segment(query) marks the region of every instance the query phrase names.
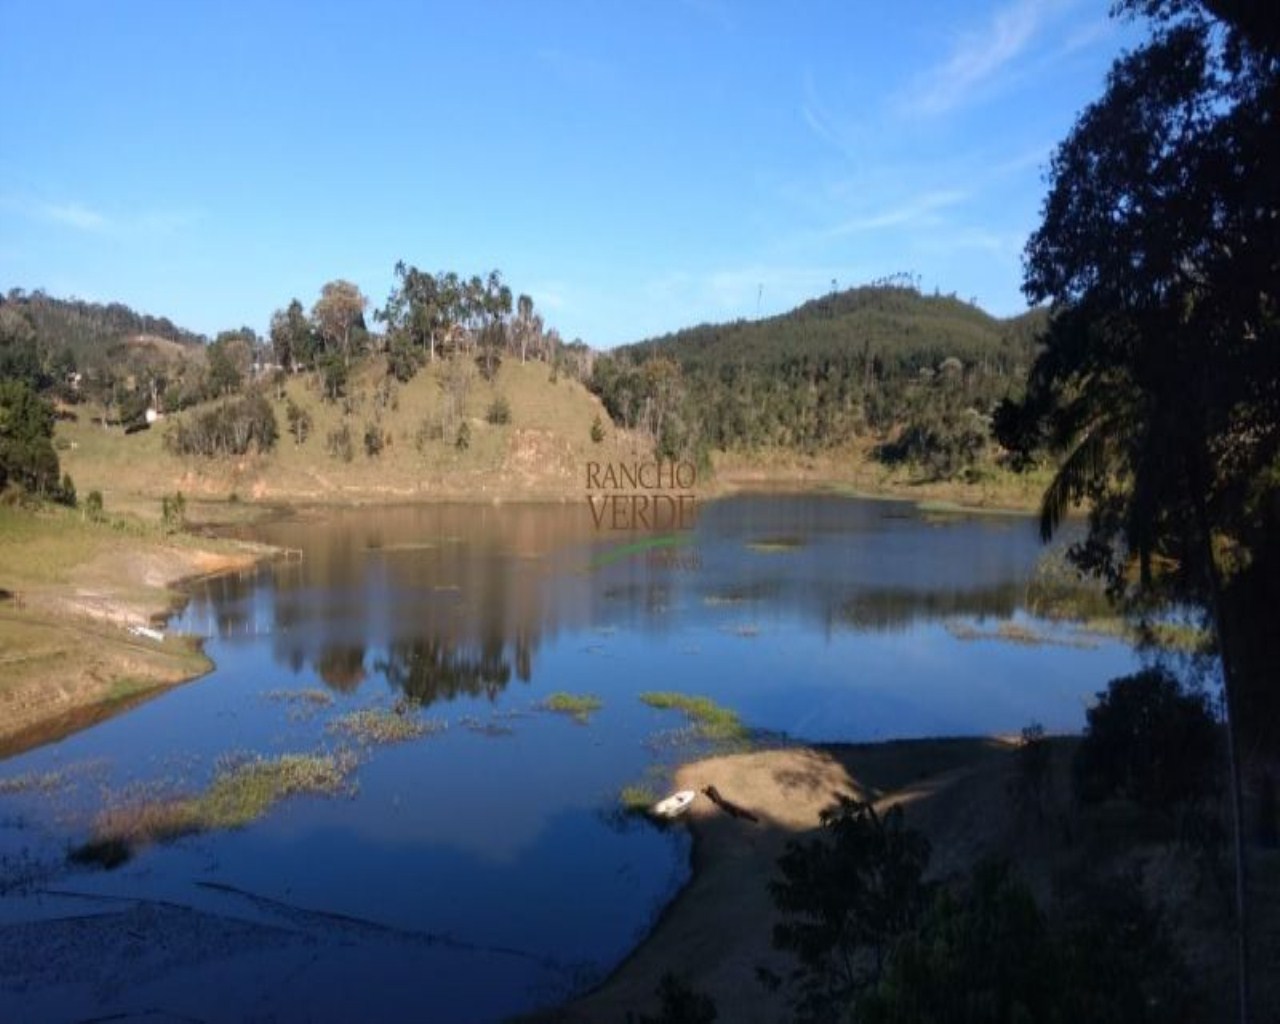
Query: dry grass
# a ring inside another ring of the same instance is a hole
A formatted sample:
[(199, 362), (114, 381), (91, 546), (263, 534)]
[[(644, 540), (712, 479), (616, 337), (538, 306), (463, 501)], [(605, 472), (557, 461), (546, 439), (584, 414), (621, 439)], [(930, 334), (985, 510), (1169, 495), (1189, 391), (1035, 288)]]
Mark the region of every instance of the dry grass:
[[(352, 372), (350, 415), (344, 415), (343, 403), (324, 402), (310, 375), (299, 375), (286, 384), (287, 397), (312, 417), (312, 434), (301, 446), (288, 434), (284, 403), (273, 403), (281, 433), (275, 452), (217, 461), (177, 458), (163, 448), (164, 422), (131, 436), (90, 424), (87, 409), (78, 423), (59, 423), (57, 437), (71, 447), (60, 454), (80, 493), (101, 489), (108, 511), (138, 502), (147, 505), (180, 488), (189, 499), (238, 497), (242, 504), (278, 501), (300, 502), (456, 499), (579, 498), (585, 492), (585, 462), (609, 457), (618, 442), (591, 443), (590, 426), (603, 407), (582, 385), (564, 376), (552, 383), (547, 365), (505, 360), (493, 384), (474, 378), (464, 413), (472, 438), (465, 452), (456, 448), (453, 435), (417, 443), (422, 424), (439, 419), (444, 405), (439, 363), (423, 368), (411, 382), (395, 385), (393, 402), (380, 408), (375, 396), (385, 368), (378, 358)], [(352, 433), (356, 450), (351, 463), (332, 457), (326, 449), (326, 437), (345, 423)], [(512, 411), (509, 425), (487, 423), (485, 411), (498, 394), (506, 398)], [(385, 443), (380, 456), (367, 458), (361, 442), (367, 424), (376, 423)]]
[(130, 635), (124, 627), (144, 623), (172, 608), (178, 595), (169, 586), (181, 578), (251, 564), (265, 549), (184, 535), (165, 536), (157, 526), (129, 518), (94, 524), (73, 510), (50, 508), (34, 511), (0, 506), (0, 581), (13, 596), (0, 604), (0, 740), (8, 753), (58, 737), (56, 720), (99, 706), (121, 707), (149, 691), (201, 674), (211, 667), (195, 641), (171, 635), (159, 643)]

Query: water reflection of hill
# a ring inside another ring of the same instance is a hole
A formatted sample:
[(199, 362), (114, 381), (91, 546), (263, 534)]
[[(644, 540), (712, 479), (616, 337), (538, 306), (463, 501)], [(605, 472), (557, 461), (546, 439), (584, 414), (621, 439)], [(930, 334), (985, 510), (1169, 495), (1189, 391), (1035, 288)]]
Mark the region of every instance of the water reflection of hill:
[(530, 682), (538, 650), (562, 633), (611, 626), (650, 636), (687, 628), (718, 627), (761, 613), (819, 624), (822, 629), (904, 630), (921, 621), (952, 616), (1007, 617), (1018, 608), (1039, 549), (1033, 531), (1019, 521), (971, 519), (942, 524), (926, 522), (903, 505), (814, 496), (734, 498), (705, 506), (687, 552), (698, 554), (695, 570), (651, 563), (643, 552), (613, 558), (635, 535), (596, 532), (586, 505), (504, 507), (452, 505), (342, 511), (324, 518), (275, 523), (255, 528), (253, 537), (303, 551), (304, 558), (206, 582), (193, 596), (183, 627), (226, 639), (270, 634), (274, 661), (296, 673), (310, 669), (329, 687), (348, 693), (379, 677), (392, 688), (426, 704), (466, 697), (497, 697), (514, 679)]
[(1011, 582), (990, 587), (951, 591), (921, 591), (902, 589), (873, 589), (854, 595), (839, 608), (837, 621), (857, 629), (881, 631), (904, 631), (921, 622), (955, 617), (1008, 618), (1021, 607), (1025, 585)]

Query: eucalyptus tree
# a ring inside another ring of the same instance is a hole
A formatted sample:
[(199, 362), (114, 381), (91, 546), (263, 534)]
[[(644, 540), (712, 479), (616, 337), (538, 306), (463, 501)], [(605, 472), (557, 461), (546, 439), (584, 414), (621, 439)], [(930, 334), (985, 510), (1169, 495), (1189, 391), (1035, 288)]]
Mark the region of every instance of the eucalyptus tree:
[(313, 306), (312, 318), (327, 350), (340, 356), (345, 366), (349, 368), (352, 356), (365, 335), (364, 312), (369, 302), (355, 284), (345, 280), (336, 280), (323, 285), (320, 297)]
[(376, 312), (375, 317), (386, 324), (391, 335), (405, 338), (413, 345), (421, 349), (428, 361), (435, 361), (438, 343), (450, 326), (450, 319), (453, 314), (447, 281), (444, 273), (437, 277), (399, 261), (395, 267), (397, 283), (393, 288), (384, 307)]
[(269, 331), (273, 360), (286, 371), (310, 364), (315, 358), (316, 340), (312, 326), (301, 303), (296, 298), (291, 301), (286, 309), (275, 311), (272, 316)]

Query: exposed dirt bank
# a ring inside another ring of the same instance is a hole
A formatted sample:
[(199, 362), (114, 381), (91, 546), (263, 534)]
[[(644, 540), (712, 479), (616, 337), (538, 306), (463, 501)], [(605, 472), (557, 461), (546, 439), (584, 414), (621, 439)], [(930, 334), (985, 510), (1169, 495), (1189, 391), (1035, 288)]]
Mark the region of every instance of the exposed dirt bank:
[(205, 673), (212, 666), (193, 638), (165, 635), (160, 640), (133, 630), (152, 626), (182, 601), (176, 588), (184, 579), (247, 569), (272, 552), (263, 546), (167, 534), (144, 527), (131, 532), (84, 521), (70, 512), (0, 511), (0, 670), (0, 758), (62, 737), (133, 705), (164, 688)]
[[(788, 966), (771, 947), (770, 938), (775, 915), (767, 887), (787, 842), (818, 827), (820, 812), (842, 795), (872, 800), (882, 808), (903, 802), (911, 820), (930, 816), (929, 831), (951, 830), (955, 837), (940, 868), (963, 860), (980, 836), (966, 834), (997, 826), (991, 815), (972, 805), (973, 786), (960, 784), (1001, 765), (1012, 746), (995, 739), (942, 739), (878, 744), (782, 749), (713, 758), (686, 765), (676, 774), (675, 787), (700, 792), (684, 819), (694, 836), (692, 879), (658, 921), (652, 933), (603, 985), (573, 1003), (535, 1019), (570, 1022), (625, 1021), (628, 1012), (657, 1010), (654, 994), (664, 973), (673, 973), (714, 998), (721, 1020), (749, 1022), (785, 1020), (787, 1010), (782, 995), (767, 992), (755, 976), (758, 965), (783, 973)], [(760, 819), (757, 823), (727, 815), (701, 792), (708, 786)], [(963, 800), (948, 799), (964, 791)]]

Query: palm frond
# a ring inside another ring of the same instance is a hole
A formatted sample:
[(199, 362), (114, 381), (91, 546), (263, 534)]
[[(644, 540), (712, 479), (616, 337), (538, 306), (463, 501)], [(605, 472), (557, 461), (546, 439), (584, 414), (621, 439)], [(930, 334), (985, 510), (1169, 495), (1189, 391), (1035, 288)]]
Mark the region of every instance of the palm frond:
[(1039, 526), (1041, 539), (1046, 542), (1051, 539), (1073, 504), (1080, 500), (1088, 490), (1089, 486), (1107, 473), (1107, 430), (1104, 424), (1098, 424), (1081, 439), (1060, 466), (1045, 492), (1041, 504)]

